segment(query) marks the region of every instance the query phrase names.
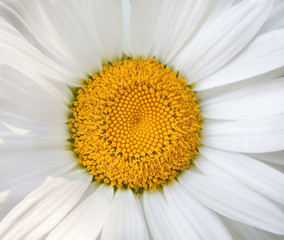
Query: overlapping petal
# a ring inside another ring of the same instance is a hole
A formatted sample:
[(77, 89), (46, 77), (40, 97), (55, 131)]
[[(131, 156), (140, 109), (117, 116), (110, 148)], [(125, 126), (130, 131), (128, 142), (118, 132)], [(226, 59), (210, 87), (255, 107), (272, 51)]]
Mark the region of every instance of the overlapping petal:
[(229, 63), (220, 70), (196, 83), (195, 90), (198, 91), (228, 84), (248, 79), (264, 80), (271, 79), (276, 77), (283, 76), (284, 72), (284, 29), (279, 29), (259, 36), (240, 54)]
[(206, 147), (202, 147), (204, 148), (200, 148), (200, 153), (206, 157), (211, 163), (222, 169), (229, 174), (234, 177), (238, 179), (245, 184), (250, 186), (260, 193), (281, 203), (284, 204), (284, 175), (280, 172), (274, 169), (263, 163), (245, 155), (237, 153), (228, 152)]
[(109, 240), (113, 239), (126, 240), (136, 239), (147, 240), (148, 236), (146, 225), (144, 221), (142, 213), (139, 206), (137, 205), (138, 203), (135, 199), (134, 195), (130, 189), (125, 190), (120, 188), (116, 193), (102, 231), (102, 240)]
[[(22, 201), (4, 218), (0, 224), (0, 235), (1, 239), (13, 239), (18, 240), (25, 239), (39, 239), (43, 237), (57, 225), (78, 202), (87, 188), (91, 180), (92, 176), (84, 171), (86, 170), (78, 169), (80, 170), (73, 171), (61, 177), (51, 179), (34, 191), (32, 192)], [(45, 210), (39, 213), (39, 209)]]
[(220, 119), (233, 120), (242, 119), (259, 118), (267, 116), (275, 115), (284, 113), (284, 78), (277, 78), (275, 79), (260, 79), (245, 81), (235, 84), (229, 86), (212, 89), (211, 91), (207, 90), (206, 93), (200, 92), (199, 97), (202, 98), (200, 105), (203, 117), (215, 119)]
[(221, 13), (219, 17), (208, 26), (205, 26), (189, 44), (183, 48), (183, 49), (173, 62), (174, 65), (179, 67), (180, 72), (184, 75), (186, 75), (189, 82), (196, 82), (207, 77), (211, 74), (218, 70), (230, 61), (245, 48), (256, 35), (268, 17), (272, 7), (273, 2), (266, 0), (261, 1), (253, 0), (247, 0), (235, 5), (228, 10)]
[(194, 172), (186, 172), (178, 179), (187, 192), (199, 200), (208, 207), (221, 214), (227, 217), (258, 228), (278, 234), (284, 234), (284, 230), (282, 224), (284, 220), (284, 213), (275, 205), (259, 194), (240, 184), (230, 181), (226, 181), (222, 178), (193, 173)]
[(249, 119), (234, 121), (219, 121), (215, 122), (209, 121), (205, 122), (203, 132), (205, 133), (201, 141), (204, 145), (225, 150), (232, 151), (248, 153), (259, 153), (279, 151), (284, 149), (284, 124), (283, 126), (284, 116), (282, 115), (277, 115), (275, 116), (270, 116), (263, 118)]
[(48, 235), (47, 240), (54, 240), (58, 239), (67, 240), (78, 239), (91, 240), (96, 239), (99, 234), (100, 233), (107, 215), (109, 211), (112, 201), (113, 197), (113, 188), (109, 188), (105, 185), (101, 185), (96, 191), (92, 188), (93, 193), (86, 199), (81, 203)]

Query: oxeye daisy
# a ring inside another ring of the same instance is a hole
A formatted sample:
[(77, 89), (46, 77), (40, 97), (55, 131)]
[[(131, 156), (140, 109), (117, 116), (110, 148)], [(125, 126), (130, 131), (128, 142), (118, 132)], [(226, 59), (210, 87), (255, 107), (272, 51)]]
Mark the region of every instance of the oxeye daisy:
[(219, 239), (284, 239), (284, 177), (283, 173), (284, 135), (284, 2), (280, 0), (163, 0), (1, 0), (0, 5), (0, 39), (1, 61), (0, 110), (0, 238), (4, 240), (119, 239), (170, 239)]

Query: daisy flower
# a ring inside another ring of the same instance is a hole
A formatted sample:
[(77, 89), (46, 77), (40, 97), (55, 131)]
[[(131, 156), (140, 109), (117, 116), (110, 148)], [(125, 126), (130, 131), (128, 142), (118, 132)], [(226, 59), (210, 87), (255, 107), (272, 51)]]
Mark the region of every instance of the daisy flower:
[(284, 134), (284, 1), (278, 0), (108, 0), (0, 0), (1, 25), (0, 30), (1, 67), (0, 102), (0, 238), (4, 240), (121, 239), (162, 239), (201, 239), (205, 240), (250, 239), (284, 239), (284, 178), (283, 174)]

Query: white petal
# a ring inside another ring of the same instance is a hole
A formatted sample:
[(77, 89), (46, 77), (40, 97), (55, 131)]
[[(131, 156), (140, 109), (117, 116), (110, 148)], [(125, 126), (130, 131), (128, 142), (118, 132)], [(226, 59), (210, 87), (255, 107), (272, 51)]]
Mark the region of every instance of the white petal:
[(55, 63), (42, 53), (35, 48), (28, 42), (24, 38), (21, 34), (8, 23), (4, 23), (0, 22), (0, 48), (2, 53), (5, 57), (3, 60), (5, 65), (15, 68), (19, 71), (28, 76), (34, 81), (38, 84), (43, 84), (47, 87), (47, 83), (43, 83), (42, 78), (56, 79), (56, 81), (63, 82), (70, 85), (81, 86), (80, 77), (75, 73), (71, 72), (63, 67)]
[(79, 169), (72, 172), (62, 177), (49, 180), (43, 185), (31, 193), (14, 208), (2, 221), (0, 227), (0, 233), (1, 239), (12, 239), (16, 240), (29, 239), (40, 239), (57, 225), (77, 203), (87, 188), (91, 180), (92, 176), (91, 174), (85, 172), (85, 170)]
[[(142, 56), (147, 58), (152, 57), (153, 33), (151, 30), (156, 24), (157, 20), (157, 13), (158, 13), (162, 3), (162, 1), (160, 0), (155, 1), (147, 0), (144, 1), (134, 0), (131, 5), (130, 16), (130, 47), (130, 52), (134, 58), (138, 58)], [(144, 14), (147, 13), (147, 15)]]
[(68, 53), (63, 51), (62, 44), (60, 38), (56, 33), (51, 25), (51, 21), (46, 15), (45, 11), (42, 7), (38, 1), (11, 1), (3, 3), (2, 1), (0, 4), (0, 12), (3, 17), (32, 45), (36, 48), (44, 55), (52, 61), (71, 72), (75, 74), (81, 75), (83, 73), (78, 68), (72, 61), (72, 57)]
[(230, 120), (241, 119), (255, 118), (264, 116), (280, 114), (284, 113), (284, 78), (279, 78), (279, 79), (252, 81), (244, 81), (234, 85), (230, 89), (223, 87), (220, 89), (212, 89), (210, 96), (202, 100), (200, 104), (202, 115), (203, 117), (217, 119), (226, 119)]
[(73, 152), (53, 149), (54, 150), (45, 150), (42, 149), (34, 151), (20, 151), (11, 153), (11, 152), (4, 154), (4, 151), (1, 155), (0, 162), (0, 190), (1, 194), (8, 193), (7, 197), (0, 202), (0, 220), (17, 204), (27, 195), (42, 184), (48, 176), (57, 177), (62, 175), (71, 170), (77, 163)]
[(69, 137), (67, 126), (66, 124), (58, 125), (53, 125), (37, 124), (37, 126), (30, 131), (26, 128), (21, 130), (27, 132), (22, 134), (19, 133), (11, 132), (12, 125), (5, 125), (10, 127), (4, 131), (0, 131), (0, 139), (3, 141), (0, 144), (0, 148), (2, 151), (21, 150), (27, 149), (31, 150), (32, 149), (61, 146), (63, 150), (69, 145), (67, 141)]
[(113, 201), (108, 215), (103, 227), (101, 239), (104, 240), (118, 239), (125, 240), (139, 239), (144, 240), (148, 240), (148, 235), (145, 223), (142, 216), (135, 199), (134, 195), (130, 189), (125, 190), (120, 188), (116, 193)]
[(279, 164), (266, 163), (266, 164), (275, 169), (279, 171), (284, 174), (284, 166), (278, 165)]
[(236, 183), (235, 182), (225, 181), (221, 178), (202, 175), (187, 171), (179, 179), (180, 183), (186, 190), (186, 191), (199, 200), (208, 207), (225, 216), (249, 225), (278, 234), (284, 234), (283, 224), (284, 218), (284, 213), (278, 208), (265, 198), (243, 186)]
[[(91, 5), (93, 20), (94, 25), (96, 29), (97, 35), (100, 41), (102, 58), (103, 61), (111, 61), (118, 60), (122, 57), (123, 47), (123, 27), (122, 4), (122, 0), (94, 0), (96, 1), (91, 1)], [(78, 3), (79, 5), (82, 3)]]
[(122, 0), (122, 6), (123, 24), (123, 50), (124, 54), (130, 56), (130, 46), (129, 48), (130, 42), (130, 12), (131, 8), (132, 0)]
[[(233, 239), (238, 240), (249, 240), (243, 236), (245, 235), (237, 229), (236, 228), (233, 224), (233, 220), (231, 219), (229, 219), (223, 216), (220, 216), (220, 217), (223, 221), (223, 222), (230, 233)], [(250, 226), (249, 226), (249, 227), (253, 228)]]
[(261, 240), (283, 240), (283, 236), (278, 235), (252, 227), (248, 225), (239, 223), (239, 222), (228, 219), (224, 217), (221, 217), (227, 228), (229, 230), (233, 237), (233, 239), (240, 240), (256, 240), (254, 239)]
[(284, 174), (272, 168), (265, 164), (250, 157), (246, 156), (242, 154), (222, 151), (215, 149), (204, 147), (199, 149), (200, 153), (206, 157), (210, 161), (215, 165), (219, 167), (228, 173), (232, 176), (237, 178), (241, 181), (250, 186), (260, 193), (281, 203), (284, 204)]
[(269, 18), (264, 25), (261, 30), (260, 33), (262, 33), (270, 31), (277, 29), (284, 28), (284, 20), (283, 16), (284, 8), (284, 2), (281, 0), (274, 0), (274, 4), (272, 12)]
[(223, 85), (247, 79), (248, 78), (267, 79), (282, 76), (284, 72), (284, 29), (280, 29), (272, 32), (269, 32), (256, 38), (242, 53), (231, 62), (219, 71), (211, 75), (199, 82), (195, 84), (194, 90), (198, 91)]
[[(71, 58), (74, 63), (79, 66), (81, 71), (91, 75), (102, 68), (98, 45), (96, 29), (92, 23), (94, 13), (90, 7), (90, 1), (86, 0), (79, 1), (73, 0), (67, 2), (63, 1), (46, 1), (40, 2), (40, 8), (48, 19), (48, 24), (50, 24), (52, 28), (52, 33), (50, 30), (49, 34), (55, 35), (60, 39), (56, 40), (60, 43), (60, 46)], [(81, 75), (83, 78), (85, 75)]]
[[(231, 4), (231, 1), (226, 1), (220, 0), (212, 2), (213, 1), (181, 1), (183, 0), (173, 1), (167, 0), (165, 1), (134, 1), (132, 5), (130, 23), (131, 51), (134, 57), (138, 57), (142, 56), (149, 57), (153, 55), (164, 63), (168, 63), (194, 35), (205, 22), (210, 21), (213, 15), (217, 15), (225, 9)], [(143, 14), (147, 11), (147, 17)]]
[(261, 1), (253, 0), (248, 0), (234, 6), (224, 13), (209, 26), (200, 31), (193, 41), (188, 44), (177, 57), (174, 61), (174, 65), (181, 71), (181, 73), (187, 76), (188, 80), (195, 82), (201, 80), (219, 69), (226, 64), (242, 50), (253, 38), (266, 20), (272, 7), (272, 1), (266, 0)]
[(225, 123), (221, 121), (214, 123), (209, 121), (204, 124), (203, 134), (204, 136), (201, 140), (202, 144), (212, 147), (230, 151), (243, 152), (257, 153), (279, 151), (284, 149), (284, 118), (283, 114), (278, 116), (273, 116), (259, 119), (245, 120), (234, 121)]
[(266, 162), (275, 164), (284, 165), (284, 151), (280, 151), (278, 152), (264, 153), (248, 154), (250, 156), (255, 158)]
[[(176, 221), (182, 221), (186, 228), (184, 228), (182, 234), (184, 235), (184, 239), (202, 239), (206, 240), (211, 239), (232, 239), (225, 227), (216, 214), (215, 214), (210, 210), (202, 205), (202, 204), (192, 197), (183, 189), (177, 181), (174, 181), (171, 186), (167, 186), (167, 185), (163, 187), (166, 199), (170, 207), (175, 211), (180, 213), (181, 218)], [(190, 235), (192, 230), (196, 235)], [(206, 219), (206, 221), (203, 220)]]
[(68, 115), (70, 111), (66, 105), (62, 102), (52, 96), (44, 87), (39, 85), (28, 76), (23, 74), (19, 71), (13, 68), (7, 66), (3, 66), (0, 81), (1, 85), (0, 96), (0, 107), (5, 110), (24, 117), (34, 120), (47, 123), (66, 123), (68, 120)]
[[(179, 219), (179, 213), (174, 212), (170, 210), (168, 205), (166, 202), (164, 197), (162, 193), (156, 190), (154, 190), (149, 194), (146, 190), (143, 194), (143, 200), (145, 215), (151, 234), (155, 240), (163, 240), (182, 239), (185, 237), (182, 232), (178, 232), (184, 226), (180, 226), (179, 223), (175, 222), (174, 219)], [(175, 213), (178, 216), (174, 216)], [(194, 232), (191, 233), (194, 234)]]
[(83, 77), (87, 73), (92, 73), (99, 70), (101, 66), (100, 57), (98, 52), (96, 32), (92, 23), (92, 13), (88, 0), (84, 0), (79, 3), (76, 1), (68, 1), (68, 4), (64, 1), (16, 1), (3, 4), (0, 10), (5, 19), (11, 23), (29, 42), (50, 59), (70, 71), (74, 71)]
[[(103, 226), (105, 219), (110, 208), (113, 196), (113, 187), (109, 187), (103, 184), (97, 190), (86, 199), (67, 216), (52, 232), (48, 235), (47, 240), (55, 240), (59, 239), (64, 240), (69, 240), (73, 239), (75, 240), (79, 239), (90, 240), (96, 239), (100, 232)], [(91, 189), (94, 190), (94, 188)]]
[[(217, 176), (220, 177), (225, 179), (223, 180), (235, 181), (239, 181), (224, 171), (217, 167), (200, 154), (199, 154), (197, 158), (194, 161), (195, 166), (203, 173), (207, 175)], [(199, 151), (200, 153), (200, 149), (204, 147), (202, 146), (203, 147), (199, 147)]]
[(2, 153), (7, 152), (14, 152), (17, 150), (31, 150), (46, 149), (48, 148), (53, 150), (70, 148), (70, 144), (65, 140), (70, 137), (70, 133), (66, 124), (50, 124), (42, 123), (24, 118), (18, 116), (5, 111), (0, 111), (0, 148)]

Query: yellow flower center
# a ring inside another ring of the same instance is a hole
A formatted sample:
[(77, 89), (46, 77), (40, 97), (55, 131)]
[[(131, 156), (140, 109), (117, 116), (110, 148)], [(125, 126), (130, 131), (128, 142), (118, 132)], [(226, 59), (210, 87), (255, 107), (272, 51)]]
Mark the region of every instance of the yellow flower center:
[(154, 59), (142, 60), (129, 59), (115, 62), (111, 65), (105, 66), (100, 73), (87, 80), (87, 84), (77, 91), (77, 98), (71, 108), (72, 114), (69, 123), (71, 130), (74, 150), (77, 154), (79, 163), (86, 167), (89, 172), (94, 175), (94, 179), (116, 187), (127, 186), (136, 192), (146, 189), (151, 190), (159, 187), (168, 181), (176, 178), (181, 171), (190, 167), (198, 152), (197, 147), (199, 143), (199, 133), (201, 129), (201, 115), (195, 94), (187, 85), (184, 79)]

